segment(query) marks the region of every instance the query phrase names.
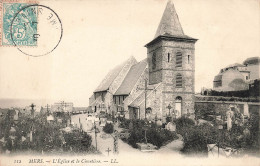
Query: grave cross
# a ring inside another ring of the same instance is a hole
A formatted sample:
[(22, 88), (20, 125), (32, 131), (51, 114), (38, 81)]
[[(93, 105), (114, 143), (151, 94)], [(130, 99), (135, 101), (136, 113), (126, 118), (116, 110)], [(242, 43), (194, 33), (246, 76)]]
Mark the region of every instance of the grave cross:
[[(146, 111), (147, 107), (146, 109), (147, 105), (147, 91), (150, 90), (154, 90), (156, 93), (156, 89), (154, 88), (150, 88), (149, 90), (147, 83), (147, 79), (145, 79), (145, 87), (143, 88), (137, 88), (140, 90), (144, 90), (145, 96), (144, 100), (145, 98), (145, 120), (146, 118)], [(140, 112), (138, 113), (140, 114)], [(139, 116), (140, 119), (140, 115)]]
[(170, 115), (170, 110), (172, 107), (170, 104), (165, 108), (169, 109), (169, 117)]
[(50, 107), (47, 103), (46, 107), (47, 111), (47, 114), (49, 114), (49, 109)]
[(33, 104), (33, 103), (30, 105), (31, 109), (31, 114), (34, 118), (34, 110), (35, 112), (34, 107), (37, 106)]
[(108, 149), (106, 151), (108, 154), (109, 157), (109, 152), (111, 151), (108, 146)]

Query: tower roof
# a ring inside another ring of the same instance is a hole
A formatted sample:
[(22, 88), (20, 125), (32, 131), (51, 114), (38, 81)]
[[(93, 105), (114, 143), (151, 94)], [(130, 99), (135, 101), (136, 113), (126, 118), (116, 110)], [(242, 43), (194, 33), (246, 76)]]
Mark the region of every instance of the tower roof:
[(184, 36), (184, 33), (181, 25), (177, 14), (173, 3), (171, 0), (169, 0), (165, 9), (159, 25), (154, 38), (155, 38), (161, 35), (167, 35), (179, 37)]
[(183, 41), (187, 42), (191, 42), (195, 43), (198, 39), (193, 38), (186, 35), (184, 33), (177, 14), (173, 3), (171, 0), (169, 0), (167, 4), (162, 17), (159, 25), (155, 35), (154, 39), (145, 45), (145, 47), (147, 47), (161, 40), (161, 39), (166, 40)]

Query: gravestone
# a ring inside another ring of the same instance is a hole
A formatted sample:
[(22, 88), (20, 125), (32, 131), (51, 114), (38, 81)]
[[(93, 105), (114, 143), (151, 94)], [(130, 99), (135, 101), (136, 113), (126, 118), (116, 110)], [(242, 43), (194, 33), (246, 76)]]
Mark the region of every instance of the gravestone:
[(106, 125), (107, 118), (100, 118), (100, 126), (103, 127)]
[(170, 122), (166, 125), (166, 129), (170, 131), (176, 131), (176, 125), (177, 124)]

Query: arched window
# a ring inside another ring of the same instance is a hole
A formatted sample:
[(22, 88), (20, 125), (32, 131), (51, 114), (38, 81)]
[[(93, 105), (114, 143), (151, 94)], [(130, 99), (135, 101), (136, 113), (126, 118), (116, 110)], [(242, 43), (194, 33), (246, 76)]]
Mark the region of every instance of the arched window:
[(176, 55), (176, 67), (182, 67), (182, 53), (181, 52), (177, 52)]
[(179, 72), (176, 76), (176, 88), (181, 88), (182, 86), (182, 76)]
[(170, 53), (168, 53), (168, 62), (170, 62)]
[(190, 64), (190, 55), (188, 55), (188, 64)]
[(156, 53), (153, 53), (152, 58), (152, 69), (156, 69)]

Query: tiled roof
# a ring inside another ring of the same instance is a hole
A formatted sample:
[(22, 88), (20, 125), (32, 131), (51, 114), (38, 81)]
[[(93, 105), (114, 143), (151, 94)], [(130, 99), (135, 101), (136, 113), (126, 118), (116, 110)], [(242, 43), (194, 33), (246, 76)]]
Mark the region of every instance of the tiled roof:
[(123, 63), (117, 66), (109, 72), (106, 76), (102, 81), (99, 86), (98, 86), (94, 92), (108, 91), (106, 90), (108, 90), (110, 86), (119, 74), (128, 61), (129, 61), (135, 57), (132, 57)]
[(121, 85), (118, 89), (114, 95), (129, 95), (139, 78), (145, 70), (145, 69), (147, 66), (147, 59), (145, 59), (140, 62), (132, 66)]
[(167, 5), (165, 9), (159, 25), (155, 35), (155, 38), (161, 35), (167, 34), (175, 36), (183, 36), (184, 34), (182, 27), (178, 18), (178, 16), (175, 9), (174, 5), (172, 1), (168, 1)]
[[(136, 96), (136, 99), (130, 104), (128, 105), (131, 107), (136, 107), (136, 108), (140, 106), (144, 101), (145, 99), (145, 94), (143, 89), (142, 92), (137, 98)], [(152, 90), (147, 91), (147, 99), (151, 93), (155, 92), (157, 88), (161, 85), (163, 84), (159, 83), (158, 84), (150, 85), (148, 85), (148, 89), (154, 89)]]

